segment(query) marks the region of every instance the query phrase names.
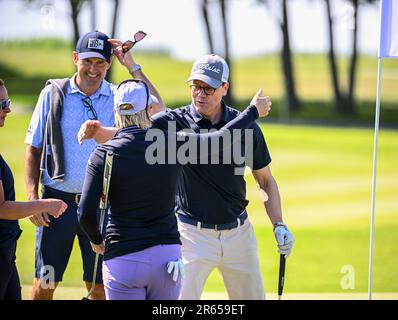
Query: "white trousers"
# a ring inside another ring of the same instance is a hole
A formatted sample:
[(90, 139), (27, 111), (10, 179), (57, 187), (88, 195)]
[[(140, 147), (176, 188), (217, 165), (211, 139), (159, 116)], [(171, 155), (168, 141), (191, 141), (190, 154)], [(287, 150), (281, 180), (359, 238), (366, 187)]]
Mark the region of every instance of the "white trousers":
[(181, 237), (182, 245), (182, 256), (186, 271), (185, 276), (182, 282), (182, 288), (180, 296), (180, 300), (199, 300), (201, 296), (206, 280), (214, 268), (218, 268), (221, 272), (228, 295), (230, 300), (261, 300), (265, 299), (265, 295), (257, 251), (257, 241), (255, 237), (252, 225), (247, 217), (243, 225), (231, 230), (216, 231), (214, 230), (201, 228), (179, 221), (178, 226)]

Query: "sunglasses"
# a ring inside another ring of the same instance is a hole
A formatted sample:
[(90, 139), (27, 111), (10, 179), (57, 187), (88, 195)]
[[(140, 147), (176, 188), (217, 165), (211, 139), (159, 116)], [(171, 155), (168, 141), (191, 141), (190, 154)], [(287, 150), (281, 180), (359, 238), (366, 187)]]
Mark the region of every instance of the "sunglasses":
[[(190, 85), (191, 90), (193, 93), (198, 95), (203, 91), (206, 96), (208, 96), (213, 95), (218, 88), (206, 87), (204, 87), (200, 86), (193, 84)], [(222, 86), (221, 84), (220, 88)]]
[(90, 97), (84, 97), (86, 98), (82, 98), (82, 100), (83, 104), (86, 109), (86, 111), (87, 115), (90, 120), (98, 120), (97, 112), (96, 111), (93, 106), (92, 101)]
[(10, 110), (11, 106), (11, 99), (1, 99), (1, 109), (4, 110), (7, 108), (9, 108)]
[(135, 44), (143, 39), (144, 39), (147, 34), (146, 33), (142, 31), (138, 31), (134, 36), (134, 41), (128, 40), (122, 44), (122, 52), (125, 53), (129, 51)]

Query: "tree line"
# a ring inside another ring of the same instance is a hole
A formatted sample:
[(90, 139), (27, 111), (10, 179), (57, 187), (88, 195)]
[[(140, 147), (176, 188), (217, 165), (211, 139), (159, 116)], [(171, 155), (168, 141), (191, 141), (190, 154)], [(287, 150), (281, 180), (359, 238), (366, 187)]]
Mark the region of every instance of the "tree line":
[[(331, 0), (241, 0), (255, 4), (270, 12), (278, 26), (282, 40), (282, 45), (279, 55), (283, 75), (284, 91), (283, 107), (287, 114), (298, 112), (301, 108), (301, 97), (297, 94), (293, 55), (291, 44), (290, 33), (292, 27), (289, 20), (289, 7), (293, 1), (302, 1), (311, 6), (315, 1), (323, 2), (327, 23), (328, 41), (329, 45), (327, 56), (333, 95), (333, 105), (336, 112), (343, 114), (354, 114), (358, 111), (355, 98), (357, 64), (358, 58), (358, 22), (361, 8), (366, 5), (375, 5), (380, 0), (343, 0), (346, 4), (352, 8), (350, 18), (352, 22), (351, 48), (347, 78), (348, 87), (344, 88), (340, 81), (340, 71), (337, 63), (335, 43), (335, 21), (337, 17), (332, 10)], [(215, 53), (223, 56), (230, 67), (230, 82), (232, 79), (233, 67), (230, 47), (229, 12), (232, 0), (199, 0), (198, 10), (204, 25), (209, 52)], [(91, 29), (95, 31), (97, 27), (96, 14), (96, 0), (66, 0), (70, 5), (70, 17), (73, 28), (74, 42), (76, 44), (80, 36), (79, 16), (85, 7), (89, 7), (91, 14)], [(113, 11), (110, 17), (112, 28), (110, 36), (115, 38), (120, 8), (120, 0), (112, 0)], [(218, 6), (219, 17), (216, 18), (221, 24), (221, 37), (215, 38), (215, 29), (210, 20), (210, 8)], [(229, 104), (233, 104), (233, 87), (231, 86), (225, 101)], [(43, 0), (23, 0), (29, 3), (43, 3)], [(106, 78), (111, 78), (111, 68)], [(140, 1), (135, 1), (138, 9)]]

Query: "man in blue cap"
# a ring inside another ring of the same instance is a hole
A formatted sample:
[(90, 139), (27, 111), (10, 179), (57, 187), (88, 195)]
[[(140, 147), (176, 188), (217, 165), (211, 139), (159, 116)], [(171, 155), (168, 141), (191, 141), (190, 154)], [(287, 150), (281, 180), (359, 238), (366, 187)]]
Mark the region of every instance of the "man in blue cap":
[[(104, 79), (112, 61), (112, 55), (116, 55), (120, 63), (136, 78), (147, 80), (139, 65), (134, 62), (130, 53), (122, 53), (121, 40), (109, 39), (107, 35), (98, 31), (87, 33), (80, 38), (72, 55), (77, 71), (71, 78), (49, 80), (46, 86), (41, 93), (31, 120), (25, 141), (27, 145), (25, 157), (25, 176), (27, 192), (29, 200), (39, 199), (39, 184), (42, 184), (42, 197), (62, 199), (69, 205), (62, 219), (54, 220), (46, 214), (37, 214), (30, 219), (36, 226), (36, 242), (35, 277), (31, 294), (31, 299), (52, 299), (56, 287), (62, 280), (72, 249), (75, 237), (78, 236), (83, 262), (83, 278), (87, 288), (91, 288), (93, 276), (94, 257), (88, 238), (80, 228), (77, 218), (77, 207), (82, 189), (87, 161), (95, 146), (94, 141), (80, 147), (75, 138), (81, 124), (88, 119), (98, 120), (109, 126), (114, 125), (113, 108), (115, 86)], [(99, 269), (92, 299), (105, 299), (102, 281), (102, 273)], [(164, 108), (162, 101), (154, 87), (148, 82), (149, 89), (158, 99), (158, 103), (154, 104), (154, 108)]]

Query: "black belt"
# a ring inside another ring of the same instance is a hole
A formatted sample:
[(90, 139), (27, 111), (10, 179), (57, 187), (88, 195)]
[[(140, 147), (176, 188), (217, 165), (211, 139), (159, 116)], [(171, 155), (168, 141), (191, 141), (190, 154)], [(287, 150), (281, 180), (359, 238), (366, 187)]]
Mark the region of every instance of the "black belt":
[(178, 217), (180, 221), (191, 225), (197, 226), (197, 228), (213, 229), (213, 230), (217, 231), (224, 230), (228, 230), (236, 228), (239, 224), (243, 225), (245, 220), (247, 219), (248, 215), (246, 211), (245, 210), (242, 214), (237, 217), (237, 219), (231, 222), (222, 224), (211, 224), (202, 222), (192, 217), (182, 214), (178, 214)]
[(81, 197), (81, 193), (71, 193), (65, 192), (51, 188), (47, 186), (42, 186), (43, 194), (47, 198), (54, 198), (66, 201), (76, 202), (74, 203), (79, 204), (80, 199)]

